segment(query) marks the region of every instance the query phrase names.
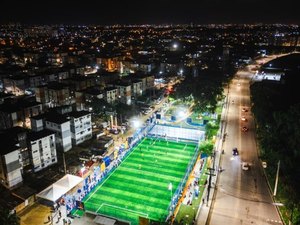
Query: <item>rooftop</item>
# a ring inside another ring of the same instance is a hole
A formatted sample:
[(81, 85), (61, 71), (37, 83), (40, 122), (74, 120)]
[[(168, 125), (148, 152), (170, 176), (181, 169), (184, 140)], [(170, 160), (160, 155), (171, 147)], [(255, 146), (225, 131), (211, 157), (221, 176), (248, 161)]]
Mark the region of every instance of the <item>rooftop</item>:
[(28, 135), (28, 140), (33, 141), (38, 140), (47, 136), (49, 136), (53, 134), (55, 134), (55, 132), (48, 130), (44, 129), (46, 130), (44, 130), (37, 132), (30, 132)]
[(68, 116), (75, 118), (79, 118), (83, 116), (85, 116), (91, 114), (90, 112), (86, 111), (75, 111), (68, 113)]
[(63, 115), (56, 113), (52, 112), (54, 113), (48, 113), (46, 116), (45, 121), (53, 122), (54, 123), (58, 124), (62, 124), (67, 122), (71, 120), (68, 119)]

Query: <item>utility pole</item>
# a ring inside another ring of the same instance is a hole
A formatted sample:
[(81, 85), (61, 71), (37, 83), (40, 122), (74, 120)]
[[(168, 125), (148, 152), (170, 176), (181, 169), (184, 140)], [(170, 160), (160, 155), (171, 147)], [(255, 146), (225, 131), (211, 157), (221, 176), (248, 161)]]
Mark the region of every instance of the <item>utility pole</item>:
[(208, 173), (209, 177), (208, 187), (207, 198), (207, 203), (206, 201), (207, 205), (205, 206), (208, 206), (208, 203), (210, 195), (211, 184), (212, 176), (215, 176), (215, 174), (213, 174), (214, 169), (213, 168), (209, 168), (207, 169), (211, 172)]
[(63, 163), (64, 169), (64, 173), (67, 174), (66, 165), (65, 157), (65, 153), (63, 151)]
[(279, 177), (280, 162), (280, 159), (278, 162), (276, 175), (275, 184), (273, 196), (276, 196), (277, 192), (278, 181)]
[(213, 159), (213, 170), (215, 170), (215, 160), (216, 154), (216, 150), (214, 148), (213, 157), (212, 155)]

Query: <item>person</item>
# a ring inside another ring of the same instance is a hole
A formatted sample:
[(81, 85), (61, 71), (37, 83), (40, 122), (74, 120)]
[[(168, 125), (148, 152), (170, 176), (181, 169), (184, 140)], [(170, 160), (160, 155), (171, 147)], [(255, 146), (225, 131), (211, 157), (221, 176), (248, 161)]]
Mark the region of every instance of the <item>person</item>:
[(59, 209), (59, 217), (61, 217), (61, 211)]
[(224, 154), (224, 149), (222, 149), (222, 154)]
[(49, 217), (48, 215), (48, 221), (52, 220), (51, 219), (50, 215)]

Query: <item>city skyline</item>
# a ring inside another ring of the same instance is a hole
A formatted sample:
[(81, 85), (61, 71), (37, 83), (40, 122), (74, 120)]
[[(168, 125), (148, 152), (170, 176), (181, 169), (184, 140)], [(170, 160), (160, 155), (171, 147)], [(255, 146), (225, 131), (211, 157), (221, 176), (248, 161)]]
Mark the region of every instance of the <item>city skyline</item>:
[(122, 24), (186, 24), (193, 23), (197, 24), (218, 23), (283, 23), (300, 24), (300, 15), (296, 12), (296, 8), (292, 0), (288, 0), (283, 3), (278, 1), (265, 0), (265, 1), (252, 0), (234, 1), (236, 0), (223, 1), (217, 0), (211, 1), (205, 0), (201, 1), (189, 0), (182, 2), (174, 2), (169, 0), (144, 2), (133, 0), (128, 1), (102, 2), (86, 1), (82, 4), (65, 2), (54, 1), (48, 2), (25, 1), (15, 3), (15, 1), (3, 2), (0, 11), (0, 23), (16, 22), (32, 24), (97, 24), (101, 25)]

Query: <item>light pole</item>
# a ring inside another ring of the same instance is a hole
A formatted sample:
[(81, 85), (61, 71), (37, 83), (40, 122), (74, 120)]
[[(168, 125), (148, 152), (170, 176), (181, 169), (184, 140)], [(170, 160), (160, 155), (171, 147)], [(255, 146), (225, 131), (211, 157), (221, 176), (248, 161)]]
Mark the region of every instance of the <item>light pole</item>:
[(210, 172), (206, 174), (209, 175), (209, 179), (207, 191), (207, 207), (208, 205), (209, 198), (210, 196), (210, 192), (211, 186), (212, 176), (215, 176), (214, 172), (215, 170), (215, 151), (212, 156), (213, 162), (213, 168), (207, 168), (209, 171)]
[(277, 169), (275, 183), (273, 196), (276, 196), (277, 192), (278, 181), (279, 177), (280, 162), (280, 160), (279, 160), (277, 165)]

